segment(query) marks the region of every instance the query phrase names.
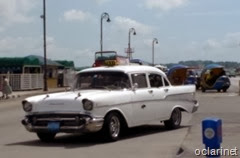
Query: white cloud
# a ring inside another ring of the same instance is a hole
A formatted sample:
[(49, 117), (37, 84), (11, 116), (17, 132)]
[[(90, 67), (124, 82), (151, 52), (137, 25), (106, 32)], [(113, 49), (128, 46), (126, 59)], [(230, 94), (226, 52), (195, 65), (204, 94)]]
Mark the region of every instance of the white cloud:
[(88, 20), (91, 16), (91, 14), (87, 12), (84, 12), (80, 10), (71, 9), (73, 10), (66, 11), (64, 14), (64, 19), (67, 21), (83, 21)]
[(232, 16), (236, 15), (235, 16), (240, 14), (239, 10), (231, 10), (227, 11), (212, 11), (196, 12), (191, 12), (185, 13), (182, 15), (187, 16)]
[(55, 37), (48, 36), (47, 35), (46, 40), (47, 45), (54, 45), (56, 42), (54, 38)]
[[(147, 39), (143, 40), (144, 44), (147, 45), (147, 46), (152, 48), (152, 45), (153, 39)], [(158, 43), (154, 43), (154, 47), (158, 47), (158, 45), (160, 42), (158, 38)]]
[(115, 17), (114, 22), (114, 28), (116, 28), (122, 31), (127, 32), (128, 32), (129, 29), (133, 27), (134, 28), (135, 28), (137, 35), (142, 34), (148, 34), (152, 33), (154, 28), (150, 26), (144, 24), (136, 21), (129, 18), (118, 16), (119, 17)]
[(236, 32), (234, 33), (229, 33), (225, 35), (222, 39), (209, 39), (204, 42), (203, 47), (205, 49), (211, 49), (228, 48), (233, 48), (240, 47), (240, 32)]
[(1, 0), (0, 3), (0, 13), (1, 23), (9, 24), (16, 23), (28, 23), (32, 21), (32, 19), (28, 14), (36, 5), (37, 2), (34, 0)]
[(221, 44), (216, 40), (212, 39), (208, 39), (204, 44), (203, 48), (204, 46), (204, 49), (214, 49), (222, 47), (221, 46)]
[(112, 0), (94, 0), (100, 5), (101, 5), (110, 1)]
[(5, 28), (4, 27), (0, 27), (0, 32), (6, 31), (5, 30)]
[[(43, 56), (43, 41), (42, 37), (37, 38), (29, 37), (22, 37), (18, 36), (20, 37), (9, 37), (1, 38), (0, 41), (0, 56), (7, 57), (23, 57), (29, 55), (36, 55)], [(60, 46), (55, 38), (50, 36), (47, 36), (47, 58), (54, 60), (73, 60), (76, 66), (89, 66), (93, 63), (94, 59), (93, 50), (87, 49), (79, 50), (73, 49), (66, 47)]]
[(147, 8), (152, 9), (168, 10), (170, 10), (170, 9), (179, 7), (185, 4), (188, 0), (145, 0), (145, 4)]
[(240, 32), (236, 32), (234, 33), (230, 33), (226, 34), (225, 38), (222, 42), (223, 46), (230, 48), (232, 48), (239, 47), (240, 45)]
[(236, 32), (234, 33), (229, 33), (225, 35), (220, 38), (210, 38), (204, 41), (195, 41), (191, 42), (184, 47), (182, 46), (178, 46), (180, 51), (183, 52), (186, 57), (190, 57), (194, 60), (200, 60), (198, 59), (205, 60), (224, 61), (236, 61), (239, 59), (235, 57), (238, 56), (238, 50), (240, 46), (240, 32)]
[(11, 56), (9, 57), (18, 56), (24, 56), (28, 55), (32, 53), (39, 53), (40, 49), (42, 46), (42, 44), (40, 42), (40, 37), (39, 39), (35, 39), (31, 37), (6, 37), (1, 39), (0, 40), (0, 50), (1, 56), (7, 56), (5, 57)]
[[(43, 41), (42, 37), (37, 38), (29, 37), (24, 37), (18, 36), (20, 37), (7, 37), (0, 39), (0, 48), (1, 56), (23, 56), (31, 54), (38, 54), (43, 52)], [(47, 49), (51, 49), (50, 50), (54, 47), (56, 47), (56, 43), (54, 38), (52, 37), (47, 36)]]

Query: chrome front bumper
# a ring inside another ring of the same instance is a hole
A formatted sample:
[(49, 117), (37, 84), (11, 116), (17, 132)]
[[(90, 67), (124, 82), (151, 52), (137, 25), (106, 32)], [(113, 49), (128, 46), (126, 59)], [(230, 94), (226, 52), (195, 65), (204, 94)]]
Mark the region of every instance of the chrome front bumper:
[(61, 115), (56, 114), (50, 115), (52, 114), (44, 115), (38, 114), (36, 115), (29, 115), (25, 117), (26, 118), (22, 120), (22, 123), (29, 132), (48, 132), (50, 131), (48, 125), (48, 123), (53, 122), (58, 122), (60, 125), (56, 132), (58, 133), (62, 132), (63, 133), (83, 133), (96, 132), (102, 129), (103, 124), (104, 120), (103, 118), (95, 118), (90, 116), (77, 114), (68, 115), (60, 114)]

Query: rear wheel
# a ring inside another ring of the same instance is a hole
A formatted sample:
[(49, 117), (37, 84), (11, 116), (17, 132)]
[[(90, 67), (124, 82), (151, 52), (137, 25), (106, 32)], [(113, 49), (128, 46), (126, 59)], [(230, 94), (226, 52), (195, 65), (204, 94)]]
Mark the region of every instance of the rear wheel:
[(205, 92), (206, 91), (205, 88), (201, 87), (202, 92)]
[(224, 90), (223, 88), (223, 92), (226, 92), (227, 91), (226, 87)]
[(105, 117), (104, 125), (103, 126), (102, 133), (106, 140), (109, 141), (115, 141), (119, 139), (121, 128), (121, 118), (118, 113), (114, 112), (110, 113)]
[(174, 129), (179, 128), (181, 123), (182, 117), (181, 110), (179, 108), (175, 108), (172, 113), (171, 116), (172, 117), (168, 120), (163, 122), (165, 123), (164, 124), (167, 129)]
[(54, 139), (56, 135), (56, 133), (37, 133), (38, 138), (43, 142), (52, 142)]
[(219, 92), (221, 92), (221, 89), (216, 90)]

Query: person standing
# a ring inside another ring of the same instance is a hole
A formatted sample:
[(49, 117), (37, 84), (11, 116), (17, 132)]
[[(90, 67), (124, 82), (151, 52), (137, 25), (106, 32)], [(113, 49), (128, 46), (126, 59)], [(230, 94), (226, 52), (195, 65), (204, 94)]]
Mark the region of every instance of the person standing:
[(2, 88), (2, 92), (3, 94), (2, 98), (4, 98), (8, 99), (9, 98), (8, 94), (9, 96), (12, 92), (12, 89), (9, 83), (9, 81), (7, 77), (5, 76), (3, 76)]

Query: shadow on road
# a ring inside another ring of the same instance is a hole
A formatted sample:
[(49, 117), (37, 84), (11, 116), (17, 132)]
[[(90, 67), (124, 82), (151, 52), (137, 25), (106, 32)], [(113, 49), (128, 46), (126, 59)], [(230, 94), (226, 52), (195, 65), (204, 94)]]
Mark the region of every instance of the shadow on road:
[[(28, 141), (18, 142), (14, 143), (6, 144), (6, 146), (16, 146), (20, 145), (27, 146), (48, 147), (63, 147), (68, 149), (72, 148), (87, 147), (91, 146), (100, 145), (108, 143), (109, 142), (104, 141), (100, 134), (94, 133), (96, 134), (88, 134), (84, 135), (78, 134), (71, 134), (57, 135), (54, 141), (49, 143), (44, 143), (37, 139)], [(138, 137), (146, 136), (148, 135), (166, 132), (171, 132), (171, 131), (164, 129), (166, 128), (162, 125), (145, 125), (147, 126), (143, 126), (132, 128), (127, 130), (124, 135), (120, 138), (119, 142), (124, 141)], [(182, 128), (187, 128), (190, 126), (181, 126), (180, 128), (176, 130), (180, 130)], [(174, 130), (172, 130), (172, 131), (176, 131)]]

